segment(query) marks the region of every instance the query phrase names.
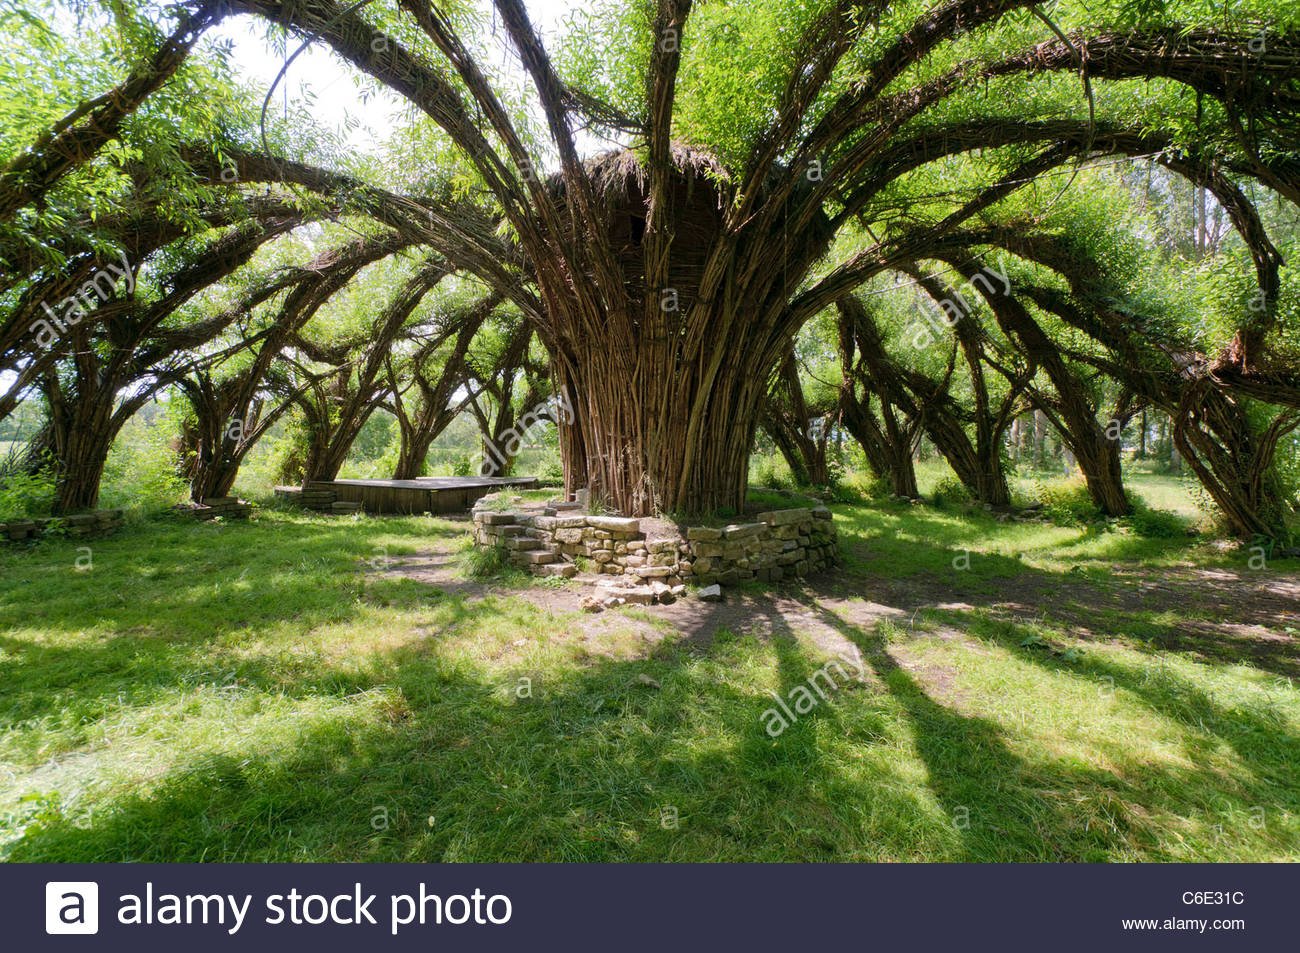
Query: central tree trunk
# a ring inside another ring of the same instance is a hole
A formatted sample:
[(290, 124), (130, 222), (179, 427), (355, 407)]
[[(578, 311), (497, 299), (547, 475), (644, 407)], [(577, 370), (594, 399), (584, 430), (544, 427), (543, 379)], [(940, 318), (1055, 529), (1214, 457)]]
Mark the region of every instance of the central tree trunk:
[(594, 342), (572, 358), (562, 375), (562, 385), (571, 397), (574, 420), (560, 439), (569, 491), (587, 487), (595, 498), (631, 517), (665, 513), (693, 515), (722, 511), (741, 512), (745, 502), (750, 451), (768, 370), (737, 354), (732, 361), (729, 347), (719, 341), (712, 356), (718, 366), (710, 387), (684, 368), (662, 373), (645, 371), (644, 365)]
[[(573, 491), (584, 480), (594, 497), (628, 515), (701, 515), (721, 510), (739, 512), (745, 503), (749, 456), (762, 402), (777, 365), (789, 352), (802, 315), (790, 307), (791, 296), (826, 250), (833, 229), (821, 212), (806, 212), (804, 224), (787, 230), (761, 213), (743, 217), (734, 212), (738, 199), (716, 159), (663, 143), (646, 164), (632, 151), (609, 153), (587, 165), (590, 190), (578, 180), (558, 186), (557, 228), (565, 230), (563, 257), (539, 261), (537, 278), (546, 319), (538, 330), (551, 353), (557, 383), (572, 400), (575, 436), (562, 439), (567, 485)], [(795, 191), (812, 189), (801, 180)]]

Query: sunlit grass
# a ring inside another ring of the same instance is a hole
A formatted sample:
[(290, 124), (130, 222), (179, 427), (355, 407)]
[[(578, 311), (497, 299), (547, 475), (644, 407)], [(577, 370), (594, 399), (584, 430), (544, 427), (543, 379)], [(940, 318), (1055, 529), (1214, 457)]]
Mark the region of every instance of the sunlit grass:
[[(72, 541), (0, 552), (0, 852), (10, 860), (617, 860), (1293, 860), (1300, 857), (1300, 694), (1286, 679), (1253, 666), (1160, 652), (1145, 637), (1171, 624), (1166, 608), (1105, 614), (1109, 638), (1086, 640), (1043, 607), (1010, 619), (983, 606), (1031, 578), (1108, 585), (1115, 569), (1231, 561), (1187, 540), (1163, 541), (899, 504), (835, 507), (847, 559), (834, 606), (795, 589), (809, 616), (861, 649), (865, 670), (774, 739), (764, 732), (764, 712), (826, 661), (800, 622), (746, 633), (744, 619), (705, 642), (646, 640), (669, 629), (648, 609), (600, 616), (599, 653), (581, 636), (592, 617), (543, 609), (505, 584), (480, 593), (452, 592), (373, 568), (378, 560), (462, 545), (466, 524), (430, 518), (338, 519), (264, 511), (254, 524), (153, 523), (92, 544), (93, 568), (78, 570)], [(854, 624), (852, 608), (885, 580), (948, 586), (952, 605), (873, 625)]]

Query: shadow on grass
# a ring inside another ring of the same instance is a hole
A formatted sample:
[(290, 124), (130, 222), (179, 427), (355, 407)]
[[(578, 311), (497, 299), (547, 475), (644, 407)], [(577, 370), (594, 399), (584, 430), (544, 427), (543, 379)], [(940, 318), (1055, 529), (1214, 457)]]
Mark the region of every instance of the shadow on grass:
[(1115, 777), (1102, 771), (1077, 765), (1065, 767), (1046, 759), (1032, 764), (1012, 750), (1001, 727), (992, 720), (965, 714), (934, 699), (908, 670), (899, 664), (882, 637), (845, 621), (832, 611), (811, 600), (805, 603), (819, 618), (861, 649), (865, 660), (906, 715), (916, 753), (926, 767), (928, 784), (962, 841), (956, 860), (970, 861), (1104, 861), (1131, 849), (1136, 839), (1145, 837), (1140, 823), (1117, 815), (1107, 824), (1097, 824), (1078, 808), (1081, 802), (1118, 787)]
[[(127, 795), (98, 806), (88, 816), (51, 810), (34, 820), (8, 849), (8, 860), (158, 861), (309, 860), (830, 860), (942, 853), (950, 837), (927, 799), (887, 773), (856, 779), (827, 760), (827, 739), (889, 733), (884, 710), (858, 711), (847, 725), (835, 706), (822, 706), (773, 739), (763, 729), (772, 697), (726, 681), (726, 671), (759, 651), (771, 661), (780, 694), (809, 679), (813, 667), (792, 633), (777, 624), (768, 643), (724, 634), (713, 641), (709, 653), (664, 651), (655, 660), (607, 660), (557, 676), (535, 676), (521, 698), (515, 672), (493, 676), (440, 656), (437, 642), (393, 653), (366, 691), (395, 691), (403, 701), (390, 717), (357, 724), (338, 718), (302, 731), (272, 754), (198, 754), (165, 777), (148, 795)], [(868, 804), (876, 820), (865, 832), (861, 813)]]
[[(873, 511), (841, 526), (843, 545), (849, 555), (844, 571), (826, 580), (827, 590), (843, 596), (866, 595), (877, 601), (891, 601), (909, 613), (956, 601), (993, 604), (998, 612), (1032, 612), (1066, 627), (1082, 627), (1103, 637), (1121, 639), (1140, 651), (1181, 653), (1209, 664), (1244, 664), (1290, 678), (1300, 677), (1300, 644), (1293, 633), (1283, 633), (1284, 613), (1300, 624), (1300, 603), (1255, 588), (1270, 578), (1286, 580), (1286, 568), (1279, 564), (1266, 573), (1219, 569), (1220, 580), (1204, 574), (1185, 578), (1158, 569), (1144, 575), (1140, 559), (1186, 551), (1186, 541), (1154, 540), (1081, 529), (1072, 540), (1054, 545), (1055, 556), (1066, 556), (1099, 536), (1106, 545), (1067, 571), (1044, 570), (1001, 552), (968, 550), (975, 541), (993, 542), (1015, 530), (990, 519), (954, 524), (942, 514), (904, 512), (881, 517)], [(907, 533), (897, 538), (880, 534), (882, 517), (885, 528), (903, 526)], [(1153, 578), (1162, 584), (1156, 589), (1137, 589), (1139, 582)], [(962, 628), (964, 617), (951, 614), (944, 619)]]
[[(317, 658), (249, 657), (237, 650), (245, 627), (287, 626), (290, 632), (357, 619), (370, 603), (407, 607), (436, 600), (445, 630), (472, 623), (486, 630), (515, 609), (506, 599), (440, 595), (408, 580), (366, 581), (354, 570), (394, 533), (395, 525), (378, 521), (338, 526), (292, 525), (263, 540), (249, 527), (224, 536), (233, 552), (209, 553), (205, 535), (191, 528), (146, 537), (170, 544), (156, 567), (179, 564), (209, 577), (189, 591), (158, 575), (141, 584), (153, 602), (112, 623), (128, 631), (71, 647), (58, 639), (100, 626), (105, 616), (81, 600), (108, 597), (77, 578), (51, 609), (56, 623), (23, 621), (38, 597), (8, 589), (0, 605), (0, 626), (51, 629), (53, 640), (0, 642), (8, 719), (104, 717), (124, 690), (140, 706), (167, 690), (221, 680), (254, 697), (327, 697), (343, 710), (294, 720), (275, 740), (181, 753), (144, 793), (113, 793), (82, 807), (52, 802), (24, 819), (23, 833), (4, 850), (14, 861), (519, 860), (1098, 860), (1172, 856), (1156, 819), (1111, 804), (1132, 794), (1134, 781), (1119, 774), (1018, 753), (1002, 727), (934, 699), (880, 639), (809, 599), (807, 610), (859, 647), (885, 690), (848, 686), (773, 738), (764, 730), (774, 698), (808, 682), (821, 660), (807, 652), (780, 612), (754, 599), (755, 638), (724, 632), (663, 643), (649, 659), (594, 659), (553, 672), (497, 671), (449, 653), (438, 637), (380, 652), (344, 668)], [(1181, 773), (1125, 764), (1144, 790), (1190, 786), (1294, 809), (1295, 793), (1281, 782), (1297, 743), (1286, 737), (1280, 760), (1259, 734), (1278, 727), (1262, 714), (1227, 710), (1194, 689), (1156, 692), (1131, 670), (1088, 658), (1080, 677), (1105, 678), (1194, 733), (1207, 716), (1257, 779), (1220, 779), (1210, 767)], [(995, 555), (1034, 585), (1046, 591), (1062, 579)], [(64, 552), (31, 566), (37, 584), (54, 594), (53, 572)], [(248, 566), (279, 583), (266, 594), (241, 588)], [(736, 674), (757, 660), (769, 668), (747, 681)], [(205, 592), (243, 622), (202, 604)], [(1017, 632), (989, 629), (985, 637), (1010, 641)], [(953, 614), (954, 625), (971, 629), (970, 614)], [(931, 562), (951, 551), (931, 545)], [(463, 533), (429, 524), (430, 533)]]
[(1230, 747), (1246, 770), (1233, 780), (1249, 799), (1294, 813), (1300, 813), (1300, 791), (1295, 790), (1296, 766), (1300, 764), (1300, 736), (1290, 729), (1285, 718), (1269, 708), (1245, 703), (1228, 707), (1154, 659), (1150, 667), (1135, 667), (1091, 652), (1057, 656), (1030, 638), (1036, 631), (1014, 621), (966, 616), (962, 620), (971, 636), (983, 638), (1048, 671), (1082, 677), (1103, 688), (1127, 694), (1152, 711), (1181, 725), (1186, 731), (1185, 755), (1200, 767), (1211, 772), (1206, 755), (1219, 741)]
[[(7, 553), (0, 596), (0, 728), (58, 713), (66, 720), (94, 719), (113, 706), (146, 704), (165, 691), (209, 684), (247, 683), (266, 690), (331, 691), (353, 687), (294, 670), (294, 660), (260, 661), (242, 650), (245, 642), (274, 630), (282, 642), (321, 626), (350, 622), (386, 591), (383, 583), (370, 583), (357, 569), (388, 550), (385, 544), (397, 533), (410, 533), (410, 521), (365, 520), (325, 525), (309, 522), (156, 525), (103, 540), (50, 542), (25, 553)], [(417, 523), (429, 539), (459, 537), (464, 528), (436, 521)], [(82, 545), (89, 545), (95, 569), (76, 571)]]

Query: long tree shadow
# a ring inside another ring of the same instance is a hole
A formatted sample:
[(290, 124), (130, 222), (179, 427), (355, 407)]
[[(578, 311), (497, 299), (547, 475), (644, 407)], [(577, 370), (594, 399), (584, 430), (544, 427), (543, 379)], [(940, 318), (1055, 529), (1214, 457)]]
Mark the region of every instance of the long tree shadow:
[[(939, 856), (954, 843), (943, 819), (897, 776), (851, 777), (827, 747), (889, 733), (881, 712), (870, 707), (845, 718), (837, 704), (820, 705), (773, 738), (763, 713), (777, 705), (770, 695), (727, 682), (727, 671), (759, 650), (775, 663), (772, 690), (782, 696), (808, 681), (821, 657), (809, 656), (778, 615), (768, 639), (723, 635), (708, 648), (661, 649), (653, 659), (607, 660), (563, 674), (531, 678), (521, 694), (523, 671), (492, 675), (439, 655), (437, 644), (401, 649), (379, 666), (365, 692), (388, 691), (403, 700), (387, 721), (330, 721), (300, 732), (277, 751), (195, 754), (148, 793), (117, 797), (86, 816), (52, 810), (31, 822), (9, 850), (10, 860), (488, 860), (855, 859), (908, 856), (927, 849)], [(890, 823), (863, 830), (864, 807)], [(845, 689), (860, 700), (870, 693)]]
[(1132, 666), (1094, 652), (1066, 654), (1050, 652), (1032, 628), (1013, 621), (937, 613), (963, 625), (971, 635), (994, 642), (1021, 658), (1055, 673), (1063, 672), (1084, 678), (1104, 689), (1124, 692), (1158, 714), (1182, 726), (1187, 732), (1186, 756), (1205, 771), (1213, 771), (1207, 757), (1214, 745), (1197, 743), (1197, 738), (1216, 739), (1228, 745), (1248, 772), (1232, 779), (1246, 797), (1294, 813), (1300, 813), (1300, 794), (1295, 785), (1297, 767), (1300, 763), (1300, 737), (1281, 715), (1268, 708), (1245, 704), (1229, 707), (1158, 662), (1147, 668)]
[[(393, 532), (393, 525), (378, 520), (333, 526), (295, 524), (223, 526), (177, 526), (161, 531), (167, 545), (158, 545), (158, 532), (145, 534), (155, 545), (144, 547), (132, 536), (97, 542), (94, 554), (101, 568), (114, 563), (133, 566), (137, 576), (126, 585), (105, 586), (94, 572), (74, 572), (75, 541), (53, 544), (11, 560), (24, 575), (7, 577), (0, 593), (0, 730), (54, 714), (74, 722), (96, 719), (114, 707), (148, 704), (165, 691), (208, 685), (244, 684), (268, 691), (291, 688), (299, 693), (351, 689), (350, 676), (333, 673), (325, 684), (311, 676), (309, 659), (302, 673), (283, 658), (273, 663), (250, 656), (241, 645), (248, 632), (284, 629), (283, 637), (353, 620), (393, 586), (383, 581), (369, 584), (357, 570)], [(459, 528), (430, 524), (430, 535), (460, 536)], [(224, 542), (213, 552), (213, 529)], [(97, 638), (83, 637), (96, 629), (107, 633)]]
[[(1247, 664), (1284, 677), (1300, 677), (1300, 638), (1284, 630), (1278, 606), (1287, 606), (1300, 618), (1300, 604), (1278, 595), (1270, 599), (1237, 599), (1232, 618), (1223, 617), (1223, 582), (1177, 578), (1170, 572), (1153, 568), (1150, 577), (1162, 583), (1161, 600), (1137, 588), (1138, 575), (1116, 575), (1112, 566), (1103, 577), (1085, 572), (1050, 572), (997, 552), (970, 552), (961, 548), (980, 538), (978, 527), (941, 524), (936, 539), (878, 540), (850, 526), (844, 537), (845, 548), (858, 554), (841, 573), (817, 580), (817, 590), (844, 598), (871, 592), (872, 598), (898, 606), (910, 613), (958, 600), (995, 605), (1001, 612), (1040, 612), (1045, 619), (1091, 630), (1107, 638), (1124, 638), (1137, 649), (1150, 653), (1178, 653), (1215, 665)], [(1116, 537), (1115, 550), (1150, 548), (1150, 541)], [(963, 571), (952, 565), (965, 554), (972, 569)], [(1268, 571), (1278, 578), (1286, 575), (1275, 567)], [(860, 555), (880, 548), (869, 561)], [(875, 572), (882, 565), (887, 571), (883, 578)]]
[(1124, 852), (1139, 832), (1131, 819), (1116, 817), (1110, 825), (1086, 824), (1067, 795), (1070, 791), (1117, 789), (1116, 780), (1103, 772), (1076, 766), (1065, 768), (1048, 763), (1032, 764), (1010, 749), (1001, 726), (985, 718), (963, 714), (934, 700), (908, 670), (901, 666), (878, 633), (863, 631), (811, 600), (808, 606), (862, 649), (863, 657), (907, 715), (916, 751), (928, 770), (928, 784), (963, 841), (961, 859), (984, 861), (1104, 861)]

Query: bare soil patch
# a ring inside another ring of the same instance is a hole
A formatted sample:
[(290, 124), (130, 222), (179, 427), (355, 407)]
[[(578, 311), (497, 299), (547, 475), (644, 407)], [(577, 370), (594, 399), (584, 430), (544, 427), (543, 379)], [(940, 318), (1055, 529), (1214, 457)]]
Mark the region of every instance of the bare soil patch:
[(767, 639), (793, 639), (824, 656), (847, 656), (886, 619), (911, 633), (917, 618), (934, 609), (950, 620), (936, 627), (932, 619), (914, 635), (971, 642), (963, 631), (960, 615), (979, 609), (1017, 622), (1037, 618), (1068, 626), (1081, 639), (1138, 641), (1157, 649), (1189, 653), (1212, 663), (1244, 662), (1287, 677), (1300, 677), (1300, 579), (1275, 573), (1224, 569), (1118, 567), (1105, 584), (1030, 570), (999, 582), (993, 598), (963, 593), (943, 581), (920, 574), (901, 580), (872, 580), (832, 572), (769, 587), (725, 589), (722, 603), (703, 602), (692, 595), (671, 605), (625, 607), (596, 614), (582, 612), (582, 603), (599, 577), (584, 573), (565, 583), (518, 586), (467, 580), (461, 574), (448, 545), (392, 561), (373, 572), (417, 580), (452, 595), (470, 599), (501, 597), (525, 600), (547, 613), (576, 615), (569, 632), (597, 652), (602, 633), (638, 631), (648, 652), (668, 639), (704, 651), (722, 630)]

